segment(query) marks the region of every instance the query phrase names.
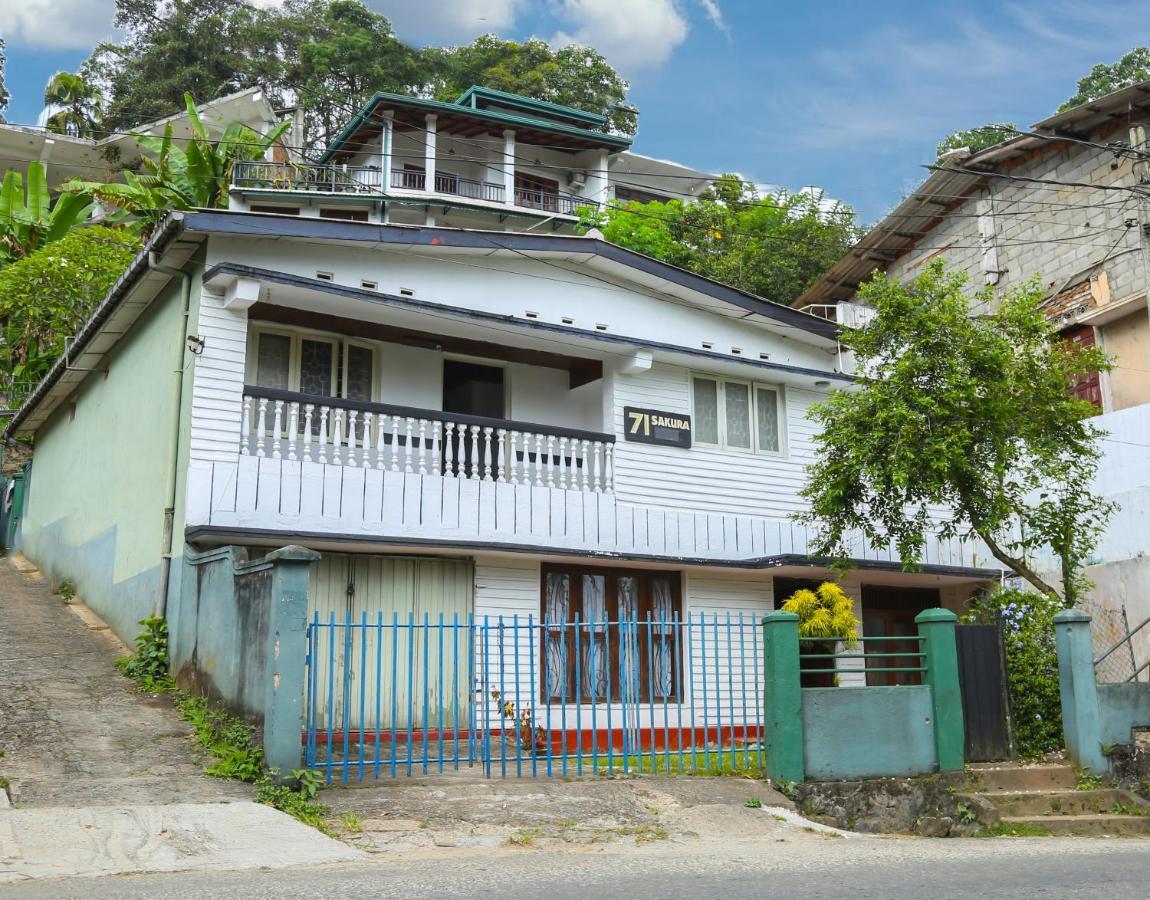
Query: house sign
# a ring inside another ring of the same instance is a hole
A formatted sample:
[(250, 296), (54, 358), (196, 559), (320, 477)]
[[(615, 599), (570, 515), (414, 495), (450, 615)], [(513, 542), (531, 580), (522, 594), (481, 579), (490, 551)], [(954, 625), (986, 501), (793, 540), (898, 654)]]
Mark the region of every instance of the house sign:
[(624, 410), (624, 439), (629, 441), (678, 447), (686, 449), (691, 447), (691, 418), (687, 414), (626, 406)]

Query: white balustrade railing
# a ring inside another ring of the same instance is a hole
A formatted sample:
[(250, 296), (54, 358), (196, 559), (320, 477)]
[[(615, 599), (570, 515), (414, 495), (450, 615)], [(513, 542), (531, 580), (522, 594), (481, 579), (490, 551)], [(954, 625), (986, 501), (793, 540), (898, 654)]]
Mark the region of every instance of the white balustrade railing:
[(307, 396), (274, 390), (248, 387), (244, 391), (240, 454), (483, 481), (593, 492), (614, 493), (613, 435), (425, 410)]

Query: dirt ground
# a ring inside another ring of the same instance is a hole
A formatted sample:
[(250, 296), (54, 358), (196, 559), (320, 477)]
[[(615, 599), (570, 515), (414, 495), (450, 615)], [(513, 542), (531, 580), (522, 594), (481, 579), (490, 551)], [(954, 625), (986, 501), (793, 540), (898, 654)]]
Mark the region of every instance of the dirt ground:
[(821, 841), (843, 837), (843, 833), (800, 819), (791, 802), (762, 781), (738, 777), (667, 776), (485, 779), (479, 772), (373, 781), (370, 786), (334, 787), (323, 791), (320, 798), (331, 807), (342, 839), (370, 852), (414, 852), (437, 848), (488, 849), (492, 848), (589, 849), (607, 845), (669, 843)]
[(9, 796), (17, 806), (92, 806), (208, 802), (250, 798), (248, 785), (205, 777), (188, 729), (166, 697), (151, 697), (134, 692), (132, 684), (114, 668), (114, 661), (128, 651), (95, 616), (82, 617), (60, 599), (37, 573), (21, 574), (8, 559), (0, 559), (0, 775), (10, 781)]

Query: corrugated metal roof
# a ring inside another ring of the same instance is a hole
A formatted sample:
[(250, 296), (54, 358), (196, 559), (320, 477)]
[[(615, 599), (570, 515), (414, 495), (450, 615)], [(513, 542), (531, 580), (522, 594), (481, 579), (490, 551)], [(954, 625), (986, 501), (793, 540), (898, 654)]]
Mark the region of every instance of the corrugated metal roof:
[[(942, 220), (948, 212), (964, 204), (967, 197), (987, 182), (987, 176), (964, 171), (940, 169), (933, 172), (866, 235), (840, 260), (794, 302), (797, 307), (852, 299), (859, 285), (877, 269), (883, 269), (915, 246), (916, 242)], [(1051, 116), (1033, 125), (1031, 131), (1040, 136), (1020, 135), (961, 160), (963, 170), (976, 169), (992, 174), (1008, 163), (1038, 149), (1054, 149), (1062, 146), (1047, 137), (1086, 138), (1106, 125), (1118, 121), (1138, 121), (1150, 116), (1150, 80)]]

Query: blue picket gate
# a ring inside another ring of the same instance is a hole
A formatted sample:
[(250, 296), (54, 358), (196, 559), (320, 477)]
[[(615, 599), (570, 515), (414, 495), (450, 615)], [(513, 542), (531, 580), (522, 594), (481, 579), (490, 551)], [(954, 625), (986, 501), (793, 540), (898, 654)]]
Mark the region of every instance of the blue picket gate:
[(324, 771), (327, 781), (438, 773), (479, 766), (487, 776), (548, 776), (604, 772), (756, 772), (762, 769), (762, 635), (757, 617), (735, 613), (660, 620), (542, 622), (533, 617), (420, 617), (377, 614), (371, 621), (365, 612), (358, 619), (315, 616), (308, 627), (304, 752), (306, 766)]

